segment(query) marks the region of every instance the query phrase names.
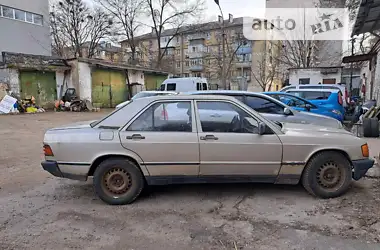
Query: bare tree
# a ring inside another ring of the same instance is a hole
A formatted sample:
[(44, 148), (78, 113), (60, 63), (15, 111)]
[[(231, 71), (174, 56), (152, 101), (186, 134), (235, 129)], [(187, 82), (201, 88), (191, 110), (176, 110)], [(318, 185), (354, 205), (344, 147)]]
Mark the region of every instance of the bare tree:
[(115, 31), (114, 35), (118, 37), (122, 36), (126, 38), (128, 47), (131, 50), (126, 52), (130, 55), (130, 63), (135, 64), (137, 63), (137, 56), (138, 42), (136, 39), (137, 33), (142, 26), (143, 25), (141, 21), (144, 13), (144, 7), (146, 7), (146, 0), (96, 0), (106, 11), (108, 13), (113, 16), (115, 25)]
[[(237, 58), (237, 53), (241, 47), (247, 45), (249, 41), (244, 37), (241, 30), (236, 30), (233, 36), (228, 31), (224, 37), (220, 32), (217, 36), (217, 43), (209, 47), (210, 49), (205, 54), (203, 61), (205, 71), (210, 73), (210, 78), (217, 79), (221, 79), (223, 75), (226, 76), (227, 85), (226, 88), (230, 90), (231, 85), (233, 69), (236, 68)], [(225, 39), (225, 51), (223, 52), (222, 47), (222, 39)], [(223, 53), (225, 54), (225, 68), (223, 68)]]
[[(179, 35), (182, 27), (186, 26), (187, 22), (198, 15), (200, 15), (204, 5), (203, 0), (185, 1), (187, 0), (145, 0), (147, 5), (148, 13), (152, 23), (152, 30), (157, 40), (158, 53), (157, 54), (156, 63), (157, 67), (161, 67), (161, 62), (171, 42), (175, 37)], [(163, 37), (164, 29), (172, 29), (172, 31), (166, 40), (166, 44), (162, 44), (161, 38)]]
[(83, 51), (84, 45), (87, 41), (88, 45), (86, 48), (86, 53), (89, 58), (93, 56), (100, 40), (108, 36), (113, 21), (103, 12), (99, 9), (92, 10), (81, 0), (66, 0), (64, 1), (59, 1), (57, 5), (53, 7), (53, 12), (50, 13), (52, 22), (51, 27), (53, 39), (53, 47), (60, 48), (63, 46), (69, 45), (74, 56), (79, 57), (83, 57), (84, 55)]

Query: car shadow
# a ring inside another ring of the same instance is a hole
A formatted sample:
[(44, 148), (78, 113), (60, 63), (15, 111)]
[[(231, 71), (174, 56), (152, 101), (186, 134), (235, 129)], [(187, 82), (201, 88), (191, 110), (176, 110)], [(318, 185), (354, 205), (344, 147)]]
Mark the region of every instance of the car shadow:
[[(301, 185), (280, 185), (256, 183), (235, 183), (221, 184), (180, 184), (161, 186), (149, 186), (145, 188), (135, 203), (143, 203), (152, 199), (171, 199), (180, 200), (189, 198), (202, 200), (209, 199), (227, 199), (233, 197), (240, 197), (243, 195), (252, 194), (262, 196), (272, 196), (277, 198), (282, 197), (297, 197), (301, 196), (306, 197), (311, 197), (304, 189)], [(77, 199), (91, 200), (93, 201), (98, 200), (101, 202), (96, 195), (92, 184), (92, 180), (90, 180), (85, 183), (81, 182), (72, 182), (66, 183), (64, 189), (58, 192), (70, 192), (65, 194), (67, 198), (71, 197)]]

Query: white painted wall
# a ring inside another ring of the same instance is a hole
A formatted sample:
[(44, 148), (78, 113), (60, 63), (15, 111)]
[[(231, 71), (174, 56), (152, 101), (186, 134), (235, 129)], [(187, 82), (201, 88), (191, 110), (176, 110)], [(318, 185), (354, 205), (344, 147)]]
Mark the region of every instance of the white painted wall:
[[(373, 85), (373, 94), (372, 98), (377, 100), (377, 104), (379, 104), (380, 102), (379, 100), (380, 96), (380, 52), (378, 52), (377, 55), (376, 66), (375, 71), (375, 75)], [(371, 92), (367, 92), (369, 97), (369, 93)]]
[(18, 95), (20, 94), (20, 89), (19, 74), (19, 70), (17, 69), (13, 69), (9, 68), (8, 70), (9, 82), (10, 88), (12, 92)]
[(317, 84), (320, 82), (322, 83), (323, 79), (336, 79), (336, 83), (342, 82), (341, 81), (341, 71), (340, 69), (337, 73), (327, 74), (321, 74), (320, 69), (290, 69), (289, 72), (289, 83), (292, 85), (298, 85), (299, 83), (299, 79), (304, 78), (310, 78), (310, 84)]
[[(144, 85), (145, 82), (144, 75), (143, 71), (131, 70), (129, 70), (128, 73), (130, 82), (133, 83), (138, 83)], [(127, 82), (126, 83), (127, 85)]]
[(83, 62), (78, 62), (78, 78), (79, 94), (81, 99), (86, 99), (90, 101), (92, 101), (92, 86), (91, 82), (92, 82), (91, 74), (91, 70), (88, 64)]

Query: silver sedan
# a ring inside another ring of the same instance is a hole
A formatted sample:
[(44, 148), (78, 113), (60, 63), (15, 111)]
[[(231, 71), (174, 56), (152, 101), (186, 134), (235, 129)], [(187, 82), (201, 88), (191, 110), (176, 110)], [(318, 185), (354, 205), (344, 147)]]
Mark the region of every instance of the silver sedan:
[[(171, 95), (136, 99), (102, 119), (97, 121), (65, 126), (48, 130), (44, 138), (44, 149), (45, 159), (42, 163), (43, 168), (54, 176), (85, 181), (90, 176), (94, 176), (94, 188), (100, 198), (108, 204), (128, 204), (135, 200), (146, 185), (162, 185), (178, 183), (230, 182), (262, 182), (280, 184), (296, 184), (301, 182), (308, 192), (318, 197), (329, 198), (338, 196), (347, 191), (352, 180), (359, 180), (375, 162), (370, 158), (368, 146), (365, 141), (342, 129), (299, 124), (275, 124), (233, 97), (223, 96), (191, 95)], [(214, 108), (214, 113), (209, 113), (210, 107)]]

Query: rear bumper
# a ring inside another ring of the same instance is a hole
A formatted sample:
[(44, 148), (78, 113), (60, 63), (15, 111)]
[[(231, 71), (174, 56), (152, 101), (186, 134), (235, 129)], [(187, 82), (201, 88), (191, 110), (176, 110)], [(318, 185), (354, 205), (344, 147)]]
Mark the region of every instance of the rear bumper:
[(366, 174), (369, 169), (373, 167), (374, 163), (374, 160), (372, 159), (364, 159), (362, 160), (358, 160), (352, 161), (353, 165), (353, 170), (354, 170), (353, 174), (353, 178), (354, 180), (358, 180), (362, 178)]
[(41, 164), (43, 169), (48, 172), (54, 176), (64, 178), (76, 180), (86, 181), (87, 179), (87, 175), (79, 175), (75, 173), (66, 172), (61, 170), (57, 162), (55, 161), (43, 161)]

